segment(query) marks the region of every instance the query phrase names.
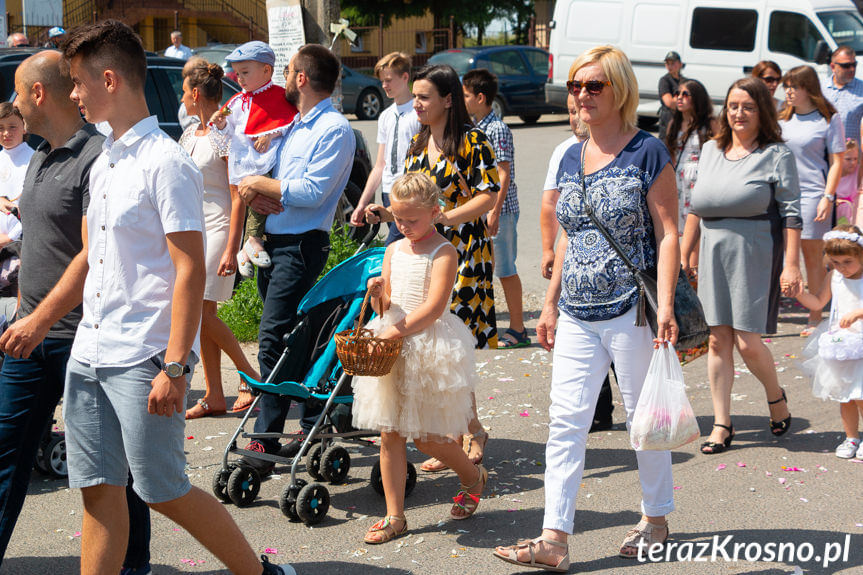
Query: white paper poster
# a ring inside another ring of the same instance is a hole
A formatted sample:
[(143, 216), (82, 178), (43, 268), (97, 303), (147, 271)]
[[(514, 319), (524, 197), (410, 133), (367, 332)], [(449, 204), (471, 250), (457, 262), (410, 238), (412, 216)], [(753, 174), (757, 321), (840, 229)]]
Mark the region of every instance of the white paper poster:
[(283, 87), (285, 83), (283, 71), (289, 63), (291, 58), (305, 43), (305, 38), (303, 24), (302, 8), (299, 0), (267, 0), (266, 4), (267, 8), (269, 32), (269, 44), (275, 52), (276, 58), (273, 81)]

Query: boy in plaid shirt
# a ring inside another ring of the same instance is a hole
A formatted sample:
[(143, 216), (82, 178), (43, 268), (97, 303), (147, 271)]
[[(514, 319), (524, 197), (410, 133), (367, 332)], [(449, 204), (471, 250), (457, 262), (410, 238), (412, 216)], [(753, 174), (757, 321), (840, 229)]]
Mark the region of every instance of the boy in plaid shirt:
[(494, 206), (487, 216), (487, 227), (494, 244), (494, 275), (500, 279), (510, 316), (510, 326), (498, 339), (498, 348), (515, 348), (529, 346), (530, 342), (523, 322), (522, 285), (516, 269), (517, 241), (517, 226), (519, 211), (514, 165), (514, 149), (512, 133), (503, 121), (494, 114), (490, 106), (497, 94), (498, 84), (496, 76), (484, 69), (474, 69), (465, 74), (462, 81), (466, 107), (475, 120), (477, 127), (483, 131), (494, 149), (501, 186)]

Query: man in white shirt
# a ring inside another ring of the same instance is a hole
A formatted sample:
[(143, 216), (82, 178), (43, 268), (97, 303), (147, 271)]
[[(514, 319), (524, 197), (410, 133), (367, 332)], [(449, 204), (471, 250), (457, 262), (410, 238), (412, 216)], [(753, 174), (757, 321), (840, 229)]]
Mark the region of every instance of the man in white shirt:
[(183, 60), (187, 60), (192, 56), (192, 52), (190, 48), (182, 44), (182, 32), (178, 30), (174, 30), (171, 34), (171, 39), (172, 45), (167, 48), (164, 52), (164, 56)]
[[(373, 201), (378, 187), (382, 186), (382, 204), (386, 207), (390, 205), (389, 194), (393, 184), (405, 171), (405, 161), (412, 137), (419, 132), (420, 126), (413, 104), (413, 96), (410, 90), (410, 80), (411, 64), (410, 56), (399, 52), (393, 52), (380, 59), (375, 66), (375, 74), (380, 80), (387, 97), (393, 99), (394, 103), (382, 112), (378, 120), (378, 129), (377, 142), (379, 146), (375, 165), (367, 180), (363, 193), (351, 217), (351, 225), (360, 226), (365, 223), (364, 216), (365, 207)], [(386, 246), (402, 237), (394, 223), (390, 223)]]
[(185, 528), (237, 575), (286, 575), (294, 570), (259, 561), (227, 511), (214, 497), (191, 485), (185, 473), (184, 434), (185, 402), (191, 368), (199, 354), (198, 334), (204, 290), (203, 177), (183, 148), (158, 128), (156, 116), (149, 116), (144, 91), (147, 60), (140, 39), (129, 26), (112, 19), (73, 30), (64, 51), (74, 86), (71, 97), (89, 122), (107, 122), (112, 129), (90, 171), (90, 201), (87, 213), (87, 272), (83, 295), (83, 316), (77, 330), (67, 374), (64, 409), (70, 487), (81, 489), (84, 506), (81, 559), (81, 573), (119, 573), (130, 528), (127, 515), (115, 513), (123, 504), (127, 472), (132, 471), (135, 492), (151, 507)]

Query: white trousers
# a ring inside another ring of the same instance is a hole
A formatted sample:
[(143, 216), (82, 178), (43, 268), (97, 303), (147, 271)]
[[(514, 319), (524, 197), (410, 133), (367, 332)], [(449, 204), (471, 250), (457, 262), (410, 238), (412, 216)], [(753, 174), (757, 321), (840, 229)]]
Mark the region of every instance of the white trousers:
[[(634, 308), (621, 316), (607, 321), (585, 322), (561, 313), (558, 321), (553, 361), (549, 434), (546, 451), (544, 528), (573, 533), (576, 498), (583, 474), (587, 439), (601, 385), (613, 361), (626, 412), (626, 424), (629, 429), (653, 352), (652, 335), (649, 327), (634, 326), (636, 313)], [(671, 451), (639, 451), (636, 455), (642, 492), (641, 511), (648, 516), (662, 516), (674, 510)]]

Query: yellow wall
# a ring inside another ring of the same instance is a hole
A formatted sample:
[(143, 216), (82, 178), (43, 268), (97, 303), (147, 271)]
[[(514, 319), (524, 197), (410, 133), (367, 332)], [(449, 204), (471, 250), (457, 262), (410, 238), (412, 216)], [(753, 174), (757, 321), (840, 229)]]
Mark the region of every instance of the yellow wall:
[[(438, 42), (446, 41), (446, 31), (431, 33), (435, 26), (434, 16), (430, 13), (420, 16), (416, 16), (394, 19), (383, 29), (383, 47), (381, 51), (379, 29), (375, 27), (355, 30), (362, 38), (362, 50), (352, 49), (346, 40), (341, 39), (337, 42), (336, 51), (341, 57), (352, 56), (377, 56), (397, 51), (401, 51), (411, 55), (422, 53), (431, 54), (435, 52), (434, 37), (438, 38)], [(426, 42), (424, 52), (417, 35), (424, 32)], [(460, 44), (459, 38), (456, 43)]]

